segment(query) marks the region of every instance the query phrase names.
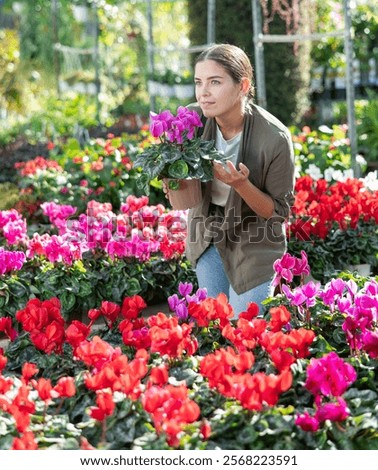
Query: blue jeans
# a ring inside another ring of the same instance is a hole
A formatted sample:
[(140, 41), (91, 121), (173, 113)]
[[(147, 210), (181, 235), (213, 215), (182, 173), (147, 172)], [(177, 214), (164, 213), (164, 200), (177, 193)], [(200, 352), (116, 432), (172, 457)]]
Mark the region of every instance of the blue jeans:
[(211, 245), (201, 256), (197, 262), (196, 271), (199, 287), (207, 289), (207, 293), (209, 297), (215, 297), (222, 292), (226, 294), (230, 303), (234, 310), (234, 318), (237, 318), (241, 312), (246, 311), (248, 302), (255, 302), (259, 307), (259, 315), (263, 313), (264, 308), (261, 303), (263, 300), (272, 295), (271, 280), (257, 286), (256, 287), (241, 294), (237, 294), (232, 287), (226, 275), (221, 258), (218, 251), (214, 245)]

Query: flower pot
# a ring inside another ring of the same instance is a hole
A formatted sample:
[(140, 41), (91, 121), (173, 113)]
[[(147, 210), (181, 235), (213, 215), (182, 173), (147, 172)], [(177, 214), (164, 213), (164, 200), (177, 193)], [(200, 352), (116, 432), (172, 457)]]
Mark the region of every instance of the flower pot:
[[(183, 179), (179, 180), (173, 180), (178, 182), (179, 186), (178, 189), (172, 190), (171, 188), (168, 192), (169, 201), (173, 209), (178, 210), (184, 210), (192, 208), (196, 206), (201, 202), (202, 198), (201, 183), (199, 179)], [(170, 179), (165, 177), (164, 181), (168, 188)]]
[(351, 265), (348, 267), (349, 270), (353, 272), (357, 272), (360, 276), (365, 277), (369, 277), (371, 272), (371, 265), (367, 263), (363, 264)]

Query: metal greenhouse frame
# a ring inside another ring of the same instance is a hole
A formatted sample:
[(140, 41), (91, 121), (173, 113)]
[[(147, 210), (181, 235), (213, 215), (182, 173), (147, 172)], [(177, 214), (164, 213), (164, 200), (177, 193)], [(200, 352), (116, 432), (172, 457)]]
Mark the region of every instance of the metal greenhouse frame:
[(353, 58), (352, 35), (350, 0), (343, 0), (344, 30), (331, 33), (327, 33), (303, 35), (297, 34), (287, 35), (268, 35), (262, 33), (261, 18), (261, 8), (259, 0), (251, 0), (252, 5), (253, 37), (255, 52), (255, 69), (256, 81), (257, 101), (262, 107), (266, 107), (266, 93), (265, 82), (264, 59), (264, 43), (286, 43), (299, 41), (318, 40), (328, 37), (344, 37), (344, 50), (346, 57), (346, 95), (348, 115), (348, 133), (350, 141), (352, 167), (356, 177), (360, 177), (360, 170), (356, 160), (357, 154), (357, 138), (355, 116), (355, 93), (353, 81)]

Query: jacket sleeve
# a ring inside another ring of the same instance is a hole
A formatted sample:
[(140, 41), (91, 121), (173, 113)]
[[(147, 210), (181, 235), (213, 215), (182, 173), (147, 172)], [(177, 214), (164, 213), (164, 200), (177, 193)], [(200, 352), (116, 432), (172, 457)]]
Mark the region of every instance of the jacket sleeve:
[(295, 164), (293, 147), (290, 135), (281, 131), (280, 138), (277, 139), (273, 149), (271, 149), (272, 154), (269, 159), (270, 163), (266, 175), (264, 189), (272, 198), (274, 202), (275, 215), (286, 219), (289, 215), (291, 208), (294, 203)]

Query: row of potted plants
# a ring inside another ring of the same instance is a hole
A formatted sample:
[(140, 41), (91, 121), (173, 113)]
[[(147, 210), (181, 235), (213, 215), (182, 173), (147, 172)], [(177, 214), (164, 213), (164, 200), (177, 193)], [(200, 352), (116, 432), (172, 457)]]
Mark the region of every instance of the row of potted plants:
[[(110, 203), (89, 202), (85, 213), (81, 214), (74, 206), (46, 202), (40, 205), (41, 214), (39, 225), (31, 224), (15, 210), (0, 211), (0, 232), (3, 238), (3, 244), (10, 251), (20, 251), (29, 258), (23, 270), (13, 277), (11, 268), (9, 277), (2, 282), (1, 306), (6, 313), (14, 312), (31, 293), (28, 285), (32, 278), (35, 289), (45, 298), (53, 292), (61, 292), (63, 303), (69, 304), (71, 313), (85, 309), (89, 297), (91, 307), (99, 298), (117, 301), (127, 293), (148, 296), (147, 300), (162, 299), (162, 292), (166, 297), (184, 274), (192, 283), (195, 276), (184, 255), (184, 242), (186, 235), (186, 211), (167, 210), (162, 204), (151, 205), (147, 197), (128, 196), (117, 212)], [(354, 264), (369, 263), (371, 275), (377, 270), (378, 237), (377, 230), (377, 193), (368, 190), (359, 179), (349, 179), (344, 182), (328, 183), (324, 180), (314, 181), (309, 175), (297, 179), (295, 202), (287, 228), (289, 252), (298, 256), (303, 248), (308, 254), (314, 277), (324, 283), (337, 272), (355, 269)], [(5, 301), (11, 292), (17, 292), (16, 305), (7, 305)], [(117, 289), (111, 287), (115, 281)]]
[(123, 298), (121, 302), (104, 301), (88, 311), (88, 320), (66, 323), (64, 308), (58, 298), (31, 299), (16, 314), (15, 319), (1, 318), (0, 329), (11, 339), (8, 348), (0, 351), (0, 445), (2, 449), (266, 449), (377, 449), (378, 435), (377, 381), (374, 372), (377, 366), (378, 348), (375, 312), (378, 299), (378, 285), (375, 280), (349, 276), (334, 278), (325, 286), (312, 282), (296, 282), (310, 271), (304, 251), (299, 259), (287, 254), (275, 264), (276, 275), (275, 282), (283, 293), (265, 302), (265, 310), (259, 314), (257, 305), (250, 303), (237, 321), (232, 320), (233, 312), (224, 295), (209, 299), (204, 291), (195, 291), (190, 283), (179, 284), (177, 293), (168, 298), (169, 312), (160, 312), (147, 318), (142, 315), (147, 303), (138, 295)]
[[(127, 196), (149, 194), (151, 204), (168, 204), (161, 190), (161, 178), (197, 178), (203, 181), (211, 179), (211, 158), (223, 159), (221, 155), (215, 151), (211, 142), (201, 142), (194, 137), (195, 130), (203, 125), (198, 116), (184, 108), (179, 108), (176, 116), (168, 111), (151, 115), (150, 133), (145, 128), (137, 135), (109, 136), (105, 139), (94, 139), (81, 146), (77, 140), (72, 139), (58, 145), (50, 143), (50, 159), (38, 158), (17, 165), (20, 177), (19, 184), (22, 197), (16, 207), (29, 221), (30, 231), (44, 223), (40, 203), (52, 201), (77, 207), (77, 213), (85, 212), (88, 202), (92, 199), (105, 203), (110, 202), (114, 210), (118, 210)], [(350, 163), (345, 128), (335, 126), (333, 130), (325, 127), (316, 132), (306, 128), (293, 136), (297, 157), (299, 175), (296, 185), (296, 199), (288, 229), (290, 252), (299, 255), (301, 249), (305, 249), (310, 259), (314, 276), (323, 282), (335, 272), (362, 263), (371, 263), (371, 272), (376, 273), (377, 231), (376, 215), (377, 211), (376, 178), (359, 180), (353, 177), (349, 170), (342, 170)], [(315, 174), (313, 162), (317, 163)]]
[(1, 247), (0, 310), (2, 316), (14, 316), (16, 311), (32, 297), (38, 295), (42, 300), (57, 294), (65, 311), (70, 318), (78, 317), (104, 299), (119, 303), (124, 296), (140, 294), (151, 304), (164, 301), (183, 279), (194, 282), (195, 274), (183, 255), (186, 232), (186, 215), (180, 211), (170, 211), (160, 204), (151, 206), (147, 197), (128, 196), (118, 212), (113, 211), (111, 204), (92, 201), (88, 204), (86, 213), (76, 215), (76, 208), (69, 205), (60, 205), (53, 202), (45, 202), (40, 206), (45, 223), (38, 226), (29, 224), (15, 209), (0, 212), (0, 233)]
[(174, 97), (183, 100), (194, 99), (194, 81), (193, 74), (189, 71), (185, 71), (182, 73), (173, 72), (175, 71), (168, 69), (162, 72), (154, 71), (154, 73), (150, 74), (147, 81), (147, 88), (150, 96), (158, 96), (164, 98), (170, 98)]
[[(6, 449), (251, 449), (377, 449), (377, 384), (374, 372), (378, 355), (377, 322), (378, 281), (346, 272), (336, 274), (338, 266), (333, 259), (328, 272), (311, 263), (332, 259), (325, 246), (337, 230), (354, 230), (360, 222), (376, 228), (376, 193), (364, 182), (353, 178), (344, 182), (308, 176), (298, 178), (293, 216), (288, 225), (289, 248), (296, 248), (274, 264), (277, 296), (267, 299), (260, 313), (255, 304), (246, 305), (246, 310), (236, 322), (226, 297), (208, 298), (205, 291), (196, 289), (192, 268), (185, 262), (183, 248), (186, 232), (186, 212), (173, 210), (132, 193), (142, 175), (135, 162), (151, 150), (175, 118), (167, 114), (155, 120), (156, 129), (131, 145), (114, 137), (81, 147), (69, 141), (66, 147), (51, 146), (51, 158), (18, 165), (30, 197), (35, 197), (38, 208), (33, 220), (14, 210), (0, 211), (1, 244), (0, 331), (9, 338), (9, 346), (0, 352), (0, 447)], [(167, 302), (167, 309), (148, 318), (142, 314), (147, 304), (158, 291)], [(109, 186), (121, 175), (123, 193), (118, 189), (114, 207), (108, 199)], [(156, 174), (149, 178), (151, 195), (164, 201)], [(50, 192), (42, 186), (47, 172), (51, 172)], [(319, 258), (313, 256), (312, 246), (325, 249)], [(170, 149), (180, 144), (173, 132)]]
[(376, 273), (378, 262), (378, 199), (376, 190), (370, 189), (367, 182), (362, 179), (348, 178), (343, 181), (333, 181), (329, 182), (322, 178), (314, 180), (311, 176), (307, 175), (297, 178), (295, 189), (296, 197), (288, 227), (289, 245), (290, 252), (298, 254), (303, 248), (308, 253), (314, 276), (324, 282), (334, 271), (349, 270), (354, 270), (356, 265), (367, 264), (371, 273)]

